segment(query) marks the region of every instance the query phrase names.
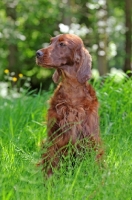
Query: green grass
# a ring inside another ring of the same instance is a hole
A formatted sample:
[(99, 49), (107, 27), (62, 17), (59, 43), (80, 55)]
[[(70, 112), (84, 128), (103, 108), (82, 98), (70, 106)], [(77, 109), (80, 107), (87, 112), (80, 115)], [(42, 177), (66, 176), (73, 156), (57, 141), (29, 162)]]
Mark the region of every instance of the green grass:
[(71, 169), (71, 163), (70, 159), (66, 159), (67, 165), (67, 169), (63, 164), (59, 170), (48, 180), (44, 179), (40, 168), (37, 168), (35, 164), (39, 159), (41, 154), (40, 145), (42, 139), (46, 137), (46, 126), (45, 122), (46, 118), (46, 114), (48, 106), (47, 99), (49, 99), (51, 94), (45, 93), (41, 95), (28, 96), (24, 95), (20, 98), (14, 99), (4, 99), (0, 98), (0, 199), (5, 200), (57, 200), (87, 200), (91, 199), (100, 200), (132, 200), (132, 79), (119, 82), (115, 82), (116, 79), (107, 77), (104, 84), (99, 82), (94, 82), (93, 84), (96, 90), (100, 104), (100, 120), (101, 134), (104, 142), (105, 150), (105, 155), (106, 169), (101, 169), (94, 163), (94, 154), (90, 157), (86, 156), (84, 160), (76, 163), (74, 170)]

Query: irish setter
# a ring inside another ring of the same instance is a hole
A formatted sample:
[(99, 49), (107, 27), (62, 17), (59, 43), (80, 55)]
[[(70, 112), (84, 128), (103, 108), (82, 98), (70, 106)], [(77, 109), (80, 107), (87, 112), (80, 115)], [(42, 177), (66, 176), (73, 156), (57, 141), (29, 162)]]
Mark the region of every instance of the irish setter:
[(62, 156), (66, 156), (68, 153), (68, 144), (71, 143), (74, 148), (73, 152), (77, 157), (77, 152), (82, 150), (82, 152), (84, 148), (94, 148), (97, 153), (96, 159), (99, 160), (103, 153), (103, 150), (100, 150), (100, 144), (101, 142), (99, 128), (98, 105), (98, 101), (94, 90), (91, 85), (87, 82), (91, 76), (91, 57), (89, 53), (85, 48), (82, 40), (77, 36), (73, 34), (61, 34), (57, 36), (50, 39), (50, 46), (41, 49), (36, 52), (36, 64), (45, 68), (54, 68), (53, 80), (56, 84), (61, 77), (61, 80), (51, 99), (50, 103), (50, 107), (48, 111), (48, 120), (47, 124), (48, 128), (48, 137), (47, 139), (50, 144), (51, 145), (47, 148), (47, 152), (43, 154), (43, 158), (42, 163), (47, 163), (45, 170), (49, 177), (53, 172), (53, 168), (59, 167), (59, 161)]

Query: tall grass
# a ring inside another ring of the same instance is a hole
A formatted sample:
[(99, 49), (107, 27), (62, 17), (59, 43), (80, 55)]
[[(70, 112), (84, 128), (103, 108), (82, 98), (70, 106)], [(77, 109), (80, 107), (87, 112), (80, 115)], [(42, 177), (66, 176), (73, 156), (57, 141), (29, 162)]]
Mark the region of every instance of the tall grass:
[(86, 155), (82, 162), (77, 162), (73, 171), (71, 161), (68, 157), (66, 163), (67, 167), (65, 167), (63, 163), (61, 167), (49, 180), (44, 179), (40, 168), (37, 168), (35, 164), (39, 160), (41, 152), (40, 147), (41, 140), (46, 137), (46, 114), (48, 106), (47, 100), (52, 95), (48, 93), (43, 93), (43, 95), (24, 95), (16, 99), (4, 99), (0, 98), (0, 199), (5, 200), (35, 200), (39, 199), (50, 200), (87, 200), (91, 199), (104, 200), (131, 200), (132, 198), (132, 117), (132, 80), (123, 80), (119, 82), (116, 82), (116, 78), (107, 77), (105, 80), (92, 83), (96, 89), (100, 105), (100, 119), (101, 135), (103, 139), (105, 148), (105, 157), (106, 169), (101, 169), (94, 163), (94, 154), (90, 157)]

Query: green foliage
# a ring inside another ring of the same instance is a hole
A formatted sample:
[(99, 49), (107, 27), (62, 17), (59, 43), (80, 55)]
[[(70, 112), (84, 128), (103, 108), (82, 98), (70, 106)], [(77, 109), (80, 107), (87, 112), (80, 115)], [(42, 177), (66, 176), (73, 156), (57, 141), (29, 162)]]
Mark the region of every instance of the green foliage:
[[(59, 1), (51, 0), (53, 1), (41, 0), (36, 1), (14, 0), (4, 0), (0, 2), (0, 17), (1, 21), (0, 26), (0, 53), (1, 57), (0, 62), (1, 69), (0, 74), (0, 80), (3, 80), (4, 74), (3, 76), (4, 69), (8, 69), (13, 72), (16, 72), (16, 74), (21, 73), (32, 78), (32, 87), (39, 87), (39, 82), (44, 82), (43, 86), (46, 90), (50, 84), (51, 80), (49, 78), (53, 72), (43, 69), (38, 68), (35, 63), (35, 54), (36, 50), (46, 46), (49, 41), (50, 37), (60, 33), (61, 31), (59, 27), (60, 22), (69, 26), (69, 31), (80, 35), (84, 41), (87, 48), (87, 45), (93, 58), (93, 67), (96, 68), (98, 63), (97, 58), (97, 51), (100, 40), (98, 36), (99, 23), (97, 15), (99, 8), (101, 8), (105, 1), (84, 0), (82, 1), (78, 0), (70, 1)], [(124, 16), (124, 2), (118, 1), (108, 1), (107, 4), (107, 24), (108, 50), (108, 66), (110, 70), (113, 67), (119, 68), (123, 67), (125, 55), (124, 44), (125, 37)], [(9, 59), (9, 54), (14, 51), (14, 57)], [(67, 24), (69, 20), (70, 24)]]
[(131, 166), (132, 160), (131, 154), (132, 150), (132, 106), (131, 102), (132, 96), (132, 80), (125, 78), (118, 82), (116, 77), (107, 77), (94, 82), (93, 85), (96, 89), (100, 104), (100, 119), (101, 133), (105, 149), (105, 155), (104, 159), (106, 164), (106, 168), (102, 169), (94, 162), (94, 152), (90, 158), (87, 154), (82, 161), (77, 160), (73, 169), (70, 157), (66, 159), (64, 165), (62, 162), (59, 170), (55, 170), (55, 174), (48, 180), (43, 177), (41, 170), (42, 169), (35, 166), (40, 157), (40, 144), (42, 139), (46, 137), (46, 115), (48, 106), (47, 101), (51, 97), (51, 92), (49, 93), (44, 92), (42, 95), (23, 95), (19, 98), (14, 99), (8, 98), (4, 99), (0, 97), (0, 155), (1, 159), (0, 166), (0, 172), (1, 176), (0, 183), (0, 199), (4, 200), (17, 199), (25, 200), (34, 199), (57, 200), (61, 199), (66, 200), (95, 199), (103, 199), (107, 200), (120, 199), (131, 199), (132, 195), (131, 186), (132, 188), (132, 170)]
[[(0, 15), (1, 20), (0, 29), (0, 36), (1, 40), (0, 49), (2, 59), (0, 61), (0, 66), (2, 66), (3, 72), (1, 71), (0, 77), (2, 80), (4, 69), (8, 68), (11, 72), (22, 73), (27, 76), (34, 77), (34, 84), (36, 79), (40, 78), (38, 74), (43, 71), (42, 68), (39, 72), (40, 67), (36, 67), (35, 60), (35, 54), (37, 50), (43, 47), (45, 43), (49, 42), (49, 39), (53, 33), (56, 28), (56, 19), (58, 15), (58, 10), (57, 1), (52, 1), (50, 2), (46, 0), (32, 1), (19, 0), (15, 1), (7, 1), (5, 0), (0, 3), (1, 10)], [(8, 63), (9, 45), (14, 45), (17, 50), (17, 54), (15, 58), (16, 60), (15, 64), (10, 69), (10, 64)], [(41, 74), (41, 79), (43, 77)]]

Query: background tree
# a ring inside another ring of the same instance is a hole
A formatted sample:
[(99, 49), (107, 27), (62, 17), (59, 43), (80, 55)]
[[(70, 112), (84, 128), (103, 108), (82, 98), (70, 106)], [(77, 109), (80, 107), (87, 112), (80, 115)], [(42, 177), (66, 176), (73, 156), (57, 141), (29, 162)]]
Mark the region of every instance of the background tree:
[(106, 0), (102, 1), (101, 0), (101, 4), (100, 2), (99, 7), (97, 11), (98, 25), (97, 33), (98, 43), (98, 52), (97, 50), (98, 55), (97, 60), (99, 73), (101, 76), (106, 74), (108, 72), (107, 61), (107, 51), (108, 43), (107, 26), (107, 19), (108, 13), (107, 8), (107, 4)]
[(0, 81), (4, 80), (4, 69), (8, 68), (11, 72), (15, 72), (16, 74), (22, 73), (26, 76), (31, 77), (32, 87), (34, 88), (39, 87), (40, 82), (44, 82), (43, 86), (46, 90), (50, 84), (52, 71), (38, 67), (35, 63), (35, 54), (36, 50), (46, 46), (51, 36), (54, 36), (60, 33), (74, 33), (80, 36), (83, 40), (85, 45), (91, 53), (93, 60), (93, 68), (97, 69), (102, 76), (114, 68), (121, 69), (126, 71), (131, 69), (131, 17), (131, 1), (127, 0), (125, 1), (101, 0), (97, 1), (93, 0), (61, 0), (63, 1), (55, 0), (50, 1), (44, 0), (33, 1), (17, 0), (4, 0), (0, 2), (0, 56), (1, 54), (0, 64), (1, 68), (0, 73)]
[[(132, 70), (131, 55), (132, 57), (132, 42), (131, 38), (132, 34), (132, 18), (131, 20), (132, 12), (132, 1), (128, 0), (125, 0), (125, 7), (124, 5), (125, 9), (124, 8), (125, 12), (125, 25), (126, 29), (125, 38), (125, 57), (124, 70), (126, 73), (129, 69), (129, 71)], [(132, 73), (127, 74), (130, 76), (132, 76)]]
[(7, 44), (8, 50), (8, 64), (7, 68), (8, 68), (12, 71), (18, 72), (18, 68), (16, 68), (16, 63), (18, 64), (19, 61), (18, 56), (18, 49), (16, 41), (15, 42), (16, 38), (14, 36), (17, 29), (16, 23), (17, 19), (17, 15), (16, 11), (17, 1), (11, 1), (13, 2), (7, 1), (5, 2), (5, 6), (6, 18), (8, 19), (8, 23), (9, 27), (8, 28), (9, 34), (12, 34), (12, 37), (9, 37), (9, 41), (8, 39), (6, 43)]

